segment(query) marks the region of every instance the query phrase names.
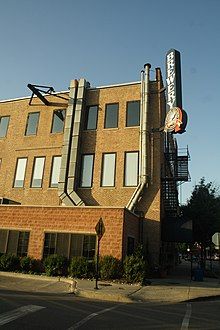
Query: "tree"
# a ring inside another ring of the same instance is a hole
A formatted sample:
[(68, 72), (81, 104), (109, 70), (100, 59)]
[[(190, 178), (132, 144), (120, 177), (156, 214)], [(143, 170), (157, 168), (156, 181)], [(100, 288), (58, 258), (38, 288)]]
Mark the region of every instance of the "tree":
[(199, 184), (195, 185), (194, 189), (191, 196), (186, 205), (182, 207), (183, 216), (187, 217), (192, 220), (193, 226), (193, 240), (201, 245), (203, 253), (206, 247), (210, 245), (212, 236), (215, 232), (220, 231), (220, 198), (218, 195), (218, 190), (216, 186), (211, 182), (205, 184), (205, 178), (201, 178)]

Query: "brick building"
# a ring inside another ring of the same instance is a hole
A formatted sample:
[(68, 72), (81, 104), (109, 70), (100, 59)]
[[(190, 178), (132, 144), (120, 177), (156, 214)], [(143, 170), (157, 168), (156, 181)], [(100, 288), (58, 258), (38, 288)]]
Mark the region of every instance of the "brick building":
[(89, 258), (94, 257), (97, 244), (96, 225), (101, 217), (105, 227), (105, 232), (100, 242), (100, 255), (112, 255), (120, 259), (133, 252), (138, 243), (142, 243), (147, 251), (150, 262), (158, 264), (168, 244), (161, 241), (161, 222), (164, 216), (162, 185), (162, 177), (165, 170), (164, 143), (164, 134), (159, 130), (163, 125), (166, 113), (165, 93), (160, 68), (156, 69), (155, 77), (151, 80), (150, 74), (150, 65), (146, 64), (140, 82), (120, 84), (93, 88), (85, 79), (72, 80), (68, 91), (56, 93), (50, 88), (28, 85), (33, 93), (31, 97), (0, 101), (0, 253), (11, 252), (21, 256), (28, 255), (39, 259), (50, 254), (58, 253), (68, 256), (83, 255)]

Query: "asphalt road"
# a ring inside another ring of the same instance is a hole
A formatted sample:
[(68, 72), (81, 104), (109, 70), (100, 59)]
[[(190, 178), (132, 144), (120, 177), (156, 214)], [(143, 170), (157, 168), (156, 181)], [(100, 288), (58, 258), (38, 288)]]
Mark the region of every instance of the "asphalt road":
[(54, 295), (52, 294), (30, 294), (22, 292), (15, 292), (4, 290), (0, 290), (0, 325), (1, 329), (15, 329), (19, 330), (40, 329), (66, 330), (81, 329), (95, 329), (99, 330), (108, 329), (165, 329), (169, 330), (174, 329), (179, 329), (183, 330), (190, 329), (220, 329), (220, 300), (187, 302), (187, 303), (166, 304), (144, 303), (121, 304), (117, 303), (87, 300), (88, 299), (78, 298), (71, 294)]

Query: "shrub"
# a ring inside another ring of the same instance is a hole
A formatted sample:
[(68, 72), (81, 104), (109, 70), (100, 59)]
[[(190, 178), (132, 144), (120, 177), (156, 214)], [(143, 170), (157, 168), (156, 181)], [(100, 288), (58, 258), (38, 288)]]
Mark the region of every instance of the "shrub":
[(107, 255), (100, 258), (100, 268), (99, 266), (100, 275), (101, 279), (106, 279), (104, 280), (113, 279), (118, 279), (122, 277), (122, 266), (121, 261), (114, 257), (109, 255)]
[(40, 260), (36, 259), (32, 259), (32, 267), (30, 271), (30, 273), (35, 274), (40, 274), (45, 272), (45, 268), (43, 262)]
[(20, 262), (18, 257), (12, 254), (3, 254), (0, 258), (0, 270), (5, 271), (14, 271), (19, 270)]
[(20, 268), (22, 272), (27, 273), (32, 272), (33, 270), (34, 263), (34, 259), (28, 256), (27, 256), (20, 258)]
[(132, 255), (126, 257), (123, 264), (124, 268), (124, 276), (126, 281), (130, 283), (132, 283), (139, 282), (143, 284), (146, 276), (147, 265), (143, 255), (142, 249), (143, 248), (139, 247), (138, 248)]
[(84, 257), (79, 256), (77, 257), (73, 257), (70, 262), (69, 270), (69, 274), (71, 277), (82, 278), (90, 278), (94, 276), (95, 270), (95, 266), (94, 262), (89, 260)]
[(66, 276), (67, 274), (68, 264), (68, 260), (66, 257), (59, 255), (50, 255), (43, 260), (43, 264), (45, 268), (45, 271), (46, 275), (51, 276)]

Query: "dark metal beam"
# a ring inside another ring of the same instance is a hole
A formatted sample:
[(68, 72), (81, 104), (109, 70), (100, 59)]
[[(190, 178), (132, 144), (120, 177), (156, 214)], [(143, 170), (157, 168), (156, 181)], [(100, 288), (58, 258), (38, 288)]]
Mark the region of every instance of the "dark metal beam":
[[(44, 104), (48, 106), (50, 103), (42, 94), (41, 92), (44, 92), (42, 91), (37, 88), (36, 87), (36, 86), (39, 87), (43, 87), (48, 88), (45, 86), (39, 86), (30, 84), (27, 85), (27, 86), (32, 92), (33, 93), (31, 98), (29, 104), (30, 105), (33, 98), (34, 93)], [(50, 86), (49, 88), (51, 88)], [(44, 93), (46, 93), (45, 91)], [(48, 91), (47, 92), (48, 94)]]

